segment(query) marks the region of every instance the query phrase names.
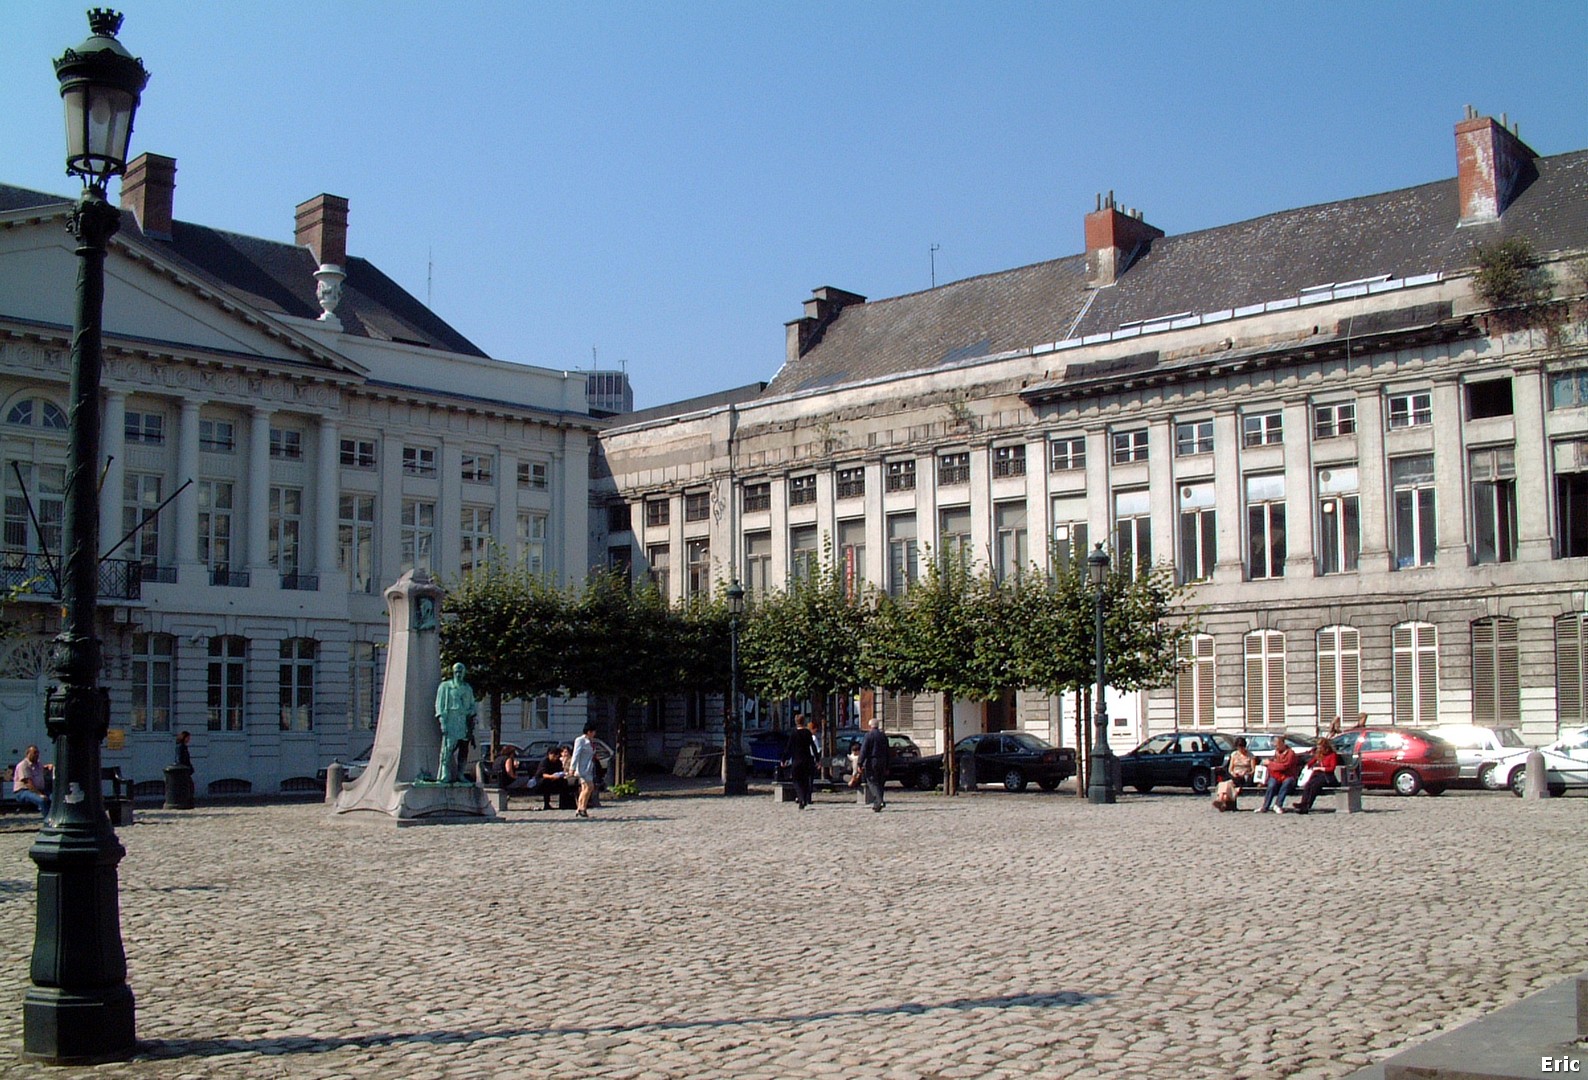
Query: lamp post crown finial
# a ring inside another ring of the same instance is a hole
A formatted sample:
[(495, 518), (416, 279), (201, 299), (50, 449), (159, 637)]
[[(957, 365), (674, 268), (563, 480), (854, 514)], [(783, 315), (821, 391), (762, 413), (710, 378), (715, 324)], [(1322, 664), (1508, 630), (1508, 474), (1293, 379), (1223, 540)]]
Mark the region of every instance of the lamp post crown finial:
[(114, 38), (119, 32), (124, 20), (123, 14), (108, 8), (93, 8), (87, 14), (91, 30), (94, 35)]

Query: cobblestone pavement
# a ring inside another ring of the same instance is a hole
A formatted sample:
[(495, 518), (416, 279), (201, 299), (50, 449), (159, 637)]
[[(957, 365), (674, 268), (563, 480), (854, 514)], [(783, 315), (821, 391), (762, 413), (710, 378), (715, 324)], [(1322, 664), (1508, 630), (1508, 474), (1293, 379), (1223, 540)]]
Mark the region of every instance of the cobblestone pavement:
[[(752, 1078), (1333, 1077), (1588, 967), (1588, 863), (1583, 856), (1588, 797), (1527, 804), (1506, 794), (1454, 792), (1442, 798), (1369, 797), (1364, 815), (1219, 815), (1190, 795), (1129, 796), (1113, 807), (1090, 807), (1067, 786), (1058, 793), (899, 794), (877, 815), (834, 793), (805, 813), (766, 798), (654, 797), (609, 804), (587, 821), (514, 807), (500, 824), (403, 829), (332, 818), (321, 805), (209, 807), (186, 813), (148, 811), (122, 833), (121, 915), (143, 1051), (135, 1061), (49, 1076), (475, 1077)], [(0, 1073), (38, 1072), (19, 1063), (21, 1012), (35, 909), (28, 829), (12, 818), (0, 830), (0, 935), (8, 955), (0, 987)]]

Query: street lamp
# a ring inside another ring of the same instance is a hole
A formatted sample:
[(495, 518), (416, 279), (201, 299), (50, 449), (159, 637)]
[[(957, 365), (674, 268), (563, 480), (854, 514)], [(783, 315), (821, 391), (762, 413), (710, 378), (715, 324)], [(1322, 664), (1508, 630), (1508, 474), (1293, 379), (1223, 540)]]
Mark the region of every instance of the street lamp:
[(80, 258), (72, 343), (67, 492), (63, 526), (65, 565), (62, 628), (53, 645), (52, 667), (60, 688), (46, 711), (46, 730), (54, 742), (56, 768), (49, 813), (29, 854), (38, 867), (36, 931), (29, 988), (24, 999), (24, 1056), (58, 1065), (127, 1059), (135, 1052), (135, 1012), (119, 925), (117, 866), (124, 854), (103, 807), (100, 744), (108, 728), (108, 696), (96, 685), (102, 650), (96, 632), (98, 561), (97, 483), (100, 448), (101, 333), (107, 242), (120, 225), (120, 212), (105, 199), (107, 180), (124, 172), (133, 118), (149, 73), (115, 38), (123, 17), (107, 9), (88, 12), (92, 36), (54, 62), (67, 119), (67, 173), (83, 177), (84, 191), (69, 221)]
[(739, 669), (738, 652), (739, 622), (744, 609), (745, 590), (736, 578), (731, 583), (726, 591), (730, 609), (730, 692), (724, 719), (723, 761), (721, 771), (724, 795), (742, 795), (747, 793), (748, 781), (740, 734), (742, 707), (739, 699), (738, 680)]
[(1115, 803), (1116, 797), (1112, 784), (1113, 758), (1108, 741), (1108, 720), (1105, 693), (1106, 686), (1104, 620), (1104, 597), (1110, 569), (1110, 558), (1099, 541), (1087, 559), (1088, 576), (1095, 593), (1095, 609), (1096, 689), (1094, 717), (1094, 742), (1091, 753), (1091, 769), (1088, 787), (1088, 801), (1095, 804)]

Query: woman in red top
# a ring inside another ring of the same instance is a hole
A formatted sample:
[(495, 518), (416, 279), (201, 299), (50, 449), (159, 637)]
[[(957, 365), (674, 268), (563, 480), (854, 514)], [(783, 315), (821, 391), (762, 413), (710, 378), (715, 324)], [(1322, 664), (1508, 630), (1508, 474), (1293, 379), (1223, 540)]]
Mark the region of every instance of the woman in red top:
[(1275, 739), (1276, 746), (1275, 753), (1267, 760), (1268, 779), (1264, 802), (1257, 812), (1283, 813), (1284, 802), (1294, 789), (1297, 776), (1301, 770), (1300, 758), (1290, 747), (1287, 740), (1281, 735)]
[(1331, 741), (1320, 737), (1308, 766), (1311, 771), (1301, 790), (1301, 798), (1294, 812), (1300, 814), (1305, 814), (1309, 812), (1319, 792), (1335, 774), (1338, 764), (1338, 756)]

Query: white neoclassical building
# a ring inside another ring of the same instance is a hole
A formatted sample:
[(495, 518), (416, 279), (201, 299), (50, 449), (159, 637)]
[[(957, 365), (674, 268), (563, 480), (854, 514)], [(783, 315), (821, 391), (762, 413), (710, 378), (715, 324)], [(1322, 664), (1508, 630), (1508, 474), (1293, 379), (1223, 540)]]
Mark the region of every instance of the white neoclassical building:
[[(106, 270), (103, 436), (101, 618), (113, 723), (104, 760), (143, 784), (159, 782), (176, 730), (189, 730), (200, 790), (270, 793), (309, 787), (328, 758), (368, 746), (378, 706), (387, 625), (381, 591), (407, 569), (423, 564), (447, 581), (493, 552), (571, 583), (587, 568), (592, 421), (585, 375), (493, 360), (365, 260), (347, 255), (347, 202), (324, 194), (297, 207), (293, 243), (242, 236), (174, 219), (175, 161), (146, 154), (134, 163), (122, 187), (123, 227), (111, 244)], [(42, 743), (47, 643), (59, 627), (52, 558), (60, 553), (69, 343), (77, 259), (64, 224), (72, 203), (63, 197), (0, 186), (0, 466), (4, 491), (3, 575), (24, 594), (5, 611), (13, 632), (0, 646), (0, 752), (13, 762), (28, 742)], [(507, 732), (577, 728), (583, 704), (543, 701), (506, 710)]]
[[(1417, 187), (1298, 209), (1185, 235), (1169, 235), (1107, 199), (1084, 218), (1085, 252), (880, 301), (821, 287), (787, 328), (787, 361), (768, 386), (621, 419), (600, 436), (616, 499), (632, 510), (633, 533), (609, 556), (648, 570), (676, 600), (737, 577), (752, 593), (787, 583), (830, 545), (848, 574), (876, 589), (900, 593), (917, 577), (928, 548), (967, 546), (999, 575), (1077, 555), (1101, 540), (1119, 566), (1167, 559), (1190, 591), (1202, 628), (1186, 652), (1176, 686), (1113, 703), (1114, 738), (1121, 748), (1167, 728), (1313, 728), (1364, 710), (1376, 721), (1510, 723), (1538, 743), (1588, 719), (1584, 697), (1588, 572), (1588, 151), (1540, 158), (1496, 120), (1471, 114), (1455, 128), (1457, 176)], [(1497, 311), (1473, 290), (1477, 247), (1511, 238), (1530, 242), (1559, 302), (1545, 311)], [(1074, 742), (1073, 703), (1025, 693), (960, 711), (964, 731), (1022, 726), (1057, 741)], [(926, 745), (938, 745), (935, 703), (864, 694), (855, 711), (881, 707)]]

